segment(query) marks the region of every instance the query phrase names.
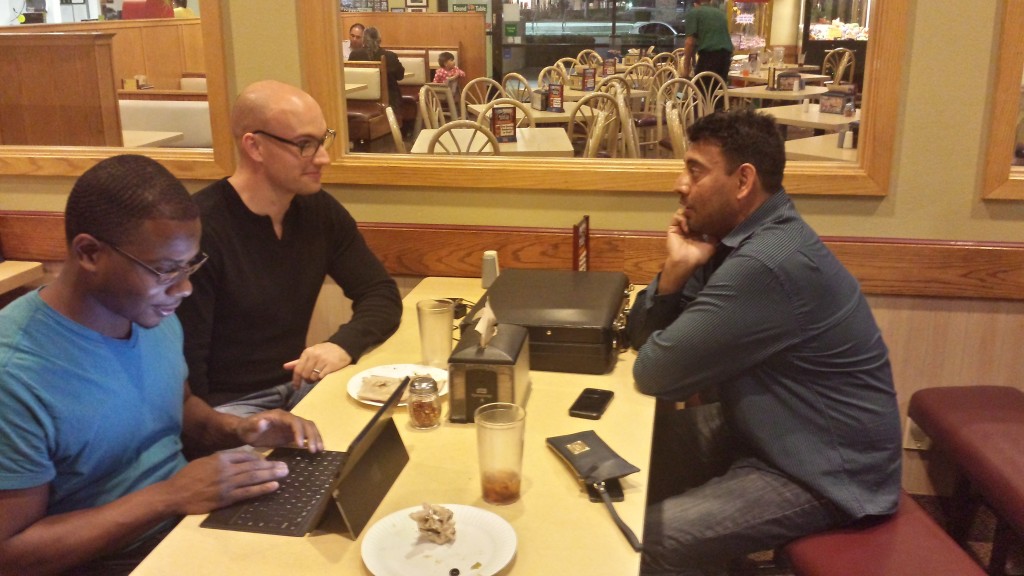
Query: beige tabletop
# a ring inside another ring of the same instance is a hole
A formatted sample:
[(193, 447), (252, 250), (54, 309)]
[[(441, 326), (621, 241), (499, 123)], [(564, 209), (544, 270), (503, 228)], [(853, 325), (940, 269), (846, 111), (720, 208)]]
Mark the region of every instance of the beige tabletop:
[[(531, 114), (533, 117), (535, 124), (567, 124), (578, 105), (578, 101), (565, 101), (563, 107), (563, 112), (557, 112), (542, 110), (531, 109)], [(467, 111), (471, 113), (473, 118), (477, 118), (484, 106), (483, 104), (471, 104), (467, 106)]]
[[(729, 76), (729, 80), (743, 83), (749, 85), (762, 85), (767, 84), (768, 76), (767, 70), (762, 70), (755, 74), (743, 75), (737, 71), (730, 71)], [(831, 79), (831, 76), (827, 75), (812, 73), (800, 73), (800, 77), (807, 84), (819, 83)]]
[(185, 135), (181, 132), (157, 131), (122, 130), (123, 146), (127, 148), (144, 147), (156, 147), (182, 140)]
[(806, 112), (802, 104), (769, 107), (761, 108), (761, 112), (773, 116), (778, 124), (834, 131), (855, 121), (860, 121), (861, 115), (861, 110), (857, 109), (852, 117), (841, 114), (821, 113), (819, 103), (809, 103)]
[(758, 86), (750, 86), (738, 88), (729, 88), (728, 91), (730, 98), (772, 99), (775, 100), (791, 100), (798, 101), (810, 98), (816, 98), (829, 90), (825, 87), (821, 86), (806, 86), (801, 90), (797, 91), (787, 90), (768, 90), (766, 86), (760, 85)]
[(356, 83), (346, 83), (345, 85), (344, 94), (346, 95), (367, 89), (368, 84)]
[[(513, 156), (556, 157), (574, 157), (574, 150), (566, 132), (563, 128), (527, 128), (517, 128), (517, 142), (499, 142), (500, 155)], [(427, 154), (430, 139), (438, 129), (422, 129), (409, 152), (415, 154)], [(466, 128), (457, 128), (452, 131), (456, 138), (468, 138), (474, 131)], [(434, 151), (439, 154), (446, 152), (438, 150)]]
[(857, 162), (857, 149), (837, 148), (838, 134), (833, 133), (820, 136), (787, 140), (785, 144), (786, 160)]
[(42, 264), (38, 262), (32, 262), (7, 260), (0, 263), (0, 295), (14, 289), (24, 286), (42, 278), (44, 273), (44, 269)]
[[(591, 503), (565, 465), (544, 442), (547, 437), (593, 429), (624, 458), (642, 470), (622, 480), (626, 501), (614, 504), (618, 512), (639, 537), (642, 531), (655, 399), (636, 392), (631, 375), (635, 352), (622, 353), (612, 373), (603, 376), (531, 371), (532, 388), (528, 401), (521, 500), (505, 507), (487, 504), (481, 499), (474, 425), (444, 422), (438, 430), (412, 431), (405, 411), (396, 412), (396, 422), (411, 458), (363, 532), (355, 541), (335, 531), (316, 531), (302, 538), (266, 535), (199, 528), (203, 515), (186, 517), (133, 573), (138, 575), (233, 574), (281, 576), (285, 574), (348, 576), (369, 574), (360, 557), (361, 542), (374, 522), (394, 512), (426, 502), (469, 505), (491, 511), (510, 523), (517, 534), (517, 554), (501, 575), (588, 574), (636, 575), (641, 555), (633, 551), (602, 504)], [(419, 352), (416, 301), (423, 299), (459, 296), (475, 301), (483, 294), (479, 279), (426, 278), (403, 300), (404, 312), (400, 328), (386, 343), (368, 353), (355, 365), (329, 375), (294, 409), (297, 414), (316, 421), (328, 449), (343, 450), (376, 409), (352, 399), (345, 388), (349, 379), (360, 371), (379, 365), (418, 362)], [(595, 421), (568, 417), (568, 408), (584, 386), (614, 390), (615, 396), (603, 418)], [(446, 567), (437, 574), (449, 574)]]

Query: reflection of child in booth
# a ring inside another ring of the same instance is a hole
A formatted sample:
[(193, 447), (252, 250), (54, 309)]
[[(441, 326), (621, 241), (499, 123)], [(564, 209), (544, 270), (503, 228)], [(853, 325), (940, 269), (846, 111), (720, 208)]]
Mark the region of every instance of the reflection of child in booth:
[(435, 73), (433, 83), (447, 83), (456, 99), (459, 94), (459, 78), (465, 77), (465, 73), (456, 66), (454, 54), (446, 51), (441, 53), (438, 57), (438, 61), (439, 67)]

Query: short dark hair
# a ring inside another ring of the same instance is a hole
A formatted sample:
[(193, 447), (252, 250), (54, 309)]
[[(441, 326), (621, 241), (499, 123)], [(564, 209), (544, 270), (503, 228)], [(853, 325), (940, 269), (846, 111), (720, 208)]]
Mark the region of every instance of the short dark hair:
[(184, 186), (162, 165), (148, 157), (137, 155), (120, 155), (103, 160), (88, 170), (75, 182), (68, 199), (65, 212), (65, 231), (68, 244), (79, 234), (87, 233), (105, 241), (117, 244), (129, 238), (146, 219), (192, 220), (199, 217), (199, 211)]
[(443, 67), (445, 63), (449, 61), (453, 61), (455, 59), (454, 55), (450, 52), (445, 51), (438, 54), (438, 64)]
[(350, 32), (354, 29), (365, 30), (365, 26), (362, 24), (357, 22), (357, 23), (352, 24), (349, 29), (349, 33)]
[(174, 3), (175, 7), (187, 8), (188, 4), (188, 0), (174, 0)]
[(781, 190), (785, 163), (785, 146), (774, 119), (768, 115), (747, 109), (735, 109), (715, 113), (700, 119), (689, 128), (688, 135), (691, 144), (703, 142), (716, 144), (721, 150), (732, 172), (743, 163), (748, 163), (754, 166), (766, 192), (773, 193)]

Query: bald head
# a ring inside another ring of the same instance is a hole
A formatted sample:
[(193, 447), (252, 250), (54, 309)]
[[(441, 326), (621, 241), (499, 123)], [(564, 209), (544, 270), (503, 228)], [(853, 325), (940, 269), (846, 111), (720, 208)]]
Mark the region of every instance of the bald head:
[(237, 142), (247, 133), (262, 130), (272, 131), (288, 118), (315, 114), (322, 118), (322, 112), (318, 104), (309, 94), (294, 86), (273, 80), (267, 80), (254, 83), (245, 88), (237, 98), (232, 111), (231, 120), (232, 133)]

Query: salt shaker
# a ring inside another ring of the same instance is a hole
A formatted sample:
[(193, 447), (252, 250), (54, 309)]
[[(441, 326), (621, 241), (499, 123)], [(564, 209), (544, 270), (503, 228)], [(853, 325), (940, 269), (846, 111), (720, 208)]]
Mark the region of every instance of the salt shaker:
[(409, 386), (408, 410), (412, 429), (429, 430), (440, 426), (441, 418), (441, 403), (437, 383), (431, 376), (416, 376), (411, 379)]

